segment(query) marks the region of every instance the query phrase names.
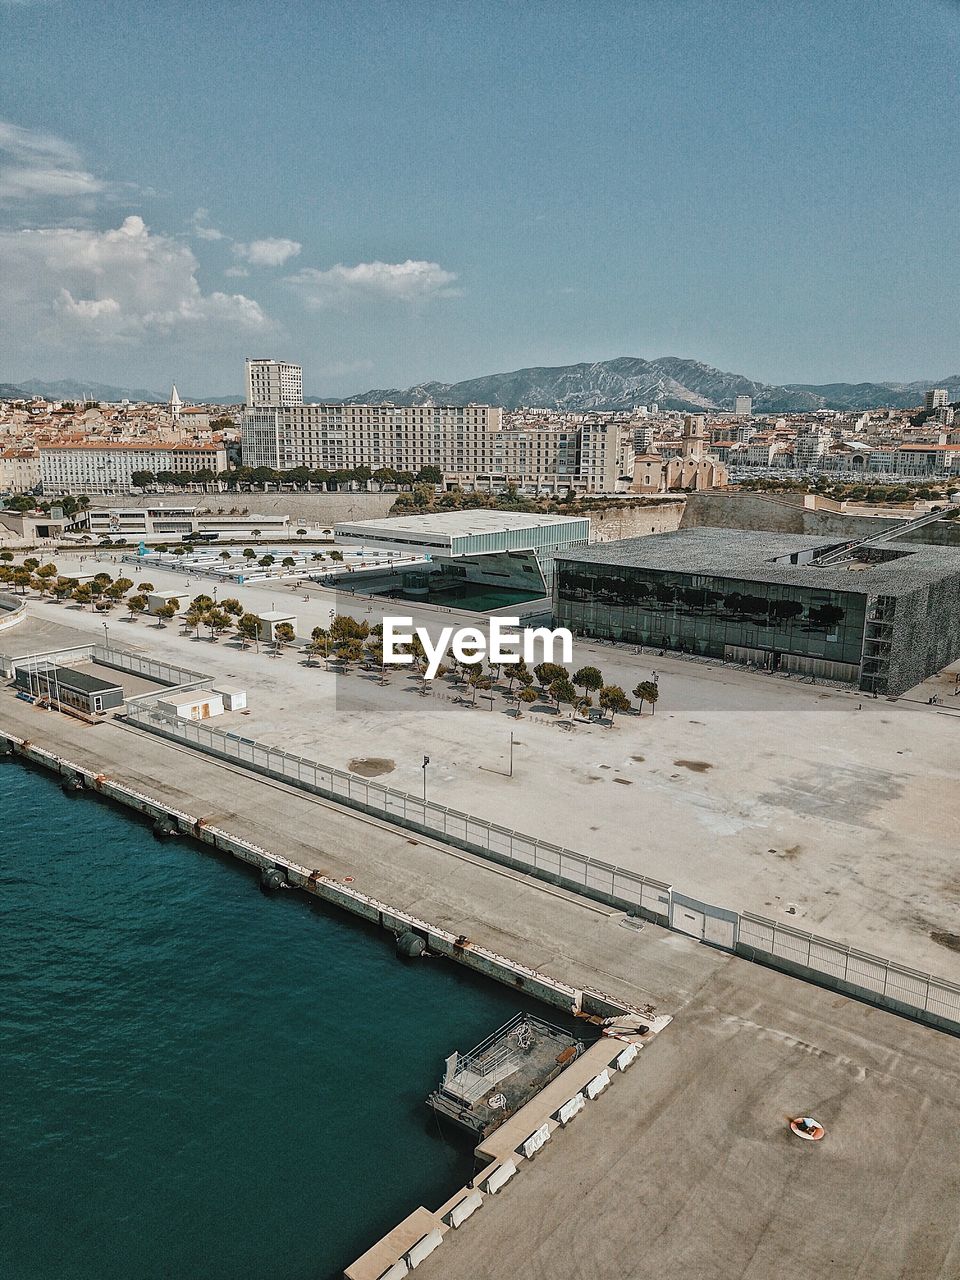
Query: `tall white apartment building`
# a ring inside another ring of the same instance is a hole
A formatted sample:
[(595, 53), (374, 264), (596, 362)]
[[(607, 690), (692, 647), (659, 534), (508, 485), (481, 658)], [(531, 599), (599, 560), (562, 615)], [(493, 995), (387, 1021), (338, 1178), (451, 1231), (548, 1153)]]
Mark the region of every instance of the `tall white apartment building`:
[(27, 494), (40, 483), (41, 478), (39, 453), (35, 450), (29, 448), (0, 450), (0, 493)]
[(599, 419), (573, 425), (504, 427), (502, 409), (491, 406), (416, 406), (329, 404), (284, 407), (247, 408), (241, 419), (241, 447), (244, 466), (263, 466), (282, 471), (303, 466), (313, 470), (389, 469), (416, 474), (425, 466), (438, 467), (447, 482), (475, 488), (502, 488), (511, 483), (528, 490), (548, 492), (615, 492), (619, 478), (633, 474), (633, 426)]
[(929, 390), (925, 393), (924, 402), (924, 408), (926, 412), (933, 412), (940, 408), (947, 406), (948, 402), (948, 394), (946, 388), (937, 388)]
[(303, 405), (302, 367), (296, 364), (265, 359), (253, 359), (247, 358), (245, 362), (246, 404), (250, 408), (264, 406), (298, 406)]
[(806, 423), (797, 430), (794, 446), (795, 468), (800, 469), (816, 469), (831, 442), (831, 432), (819, 423)]
[(734, 412), (737, 416), (747, 416), (752, 414), (752, 398), (747, 395), (738, 395), (735, 397)]
[(194, 473), (207, 470), (216, 474), (227, 469), (227, 458), (225, 446), (209, 443), (120, 443), (78, 442), (40, 447), (40, 478), (44, 494), (76, 493), (97, 494), (134, 492), (133, 475), (138, 472)]

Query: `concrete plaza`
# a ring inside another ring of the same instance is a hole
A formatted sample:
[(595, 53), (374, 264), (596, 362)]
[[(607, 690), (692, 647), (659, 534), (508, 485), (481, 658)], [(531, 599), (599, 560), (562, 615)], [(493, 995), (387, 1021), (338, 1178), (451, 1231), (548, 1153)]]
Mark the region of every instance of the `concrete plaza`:
[[(422, 757), (430, 755), (426, 786), (431, 799), (660, 879), (709, 902), (774, 918), (954, 980), (960, 975), (960, 880), (951, 851), (960, 827), (960, 795), (955, 758), (960, 709), (942, 680), (943, 705), (927, 706), (925, 693), (893, 703), (842, 690), (671, 657), (650, 657), (607, 645), (575, 644), (574, 665), (598, 665), (607, 681), (630, 689), (656, 667), (661, 694), (655, 715), (620, 715), (612, 726), (576, 720), (537, 703), (519, 719), (502, 691), (473, 698), (447, 676), (423, 696), (419, 679), (397, 670), (383, 684), (374, 672), (338, 673), (292, 647), (277, 658), (225, 638), (217, 642), (115, 613), (107, 620), (110, 638), (249, 689), (250, 715), (226, 715), (211, 726), (235, 731), (419, 795), (423, 782)], [(296, 588), (272, 586), (230, 589), (247, 608), (261, 613), (273, 606), (296, 613), (301, 638), (328, 619), (332, 608), (376, 623), (385, 612), (409, 614), (432, 630), (476, 617), (337, 594), (315, 586)], [(39, 625), (47, 649), (55, 622), (91, 638), (103, 638), (102, 618), (86, 609), (30, 600), (31, 621), (8, 633), (23, 650), (30, 626)], [(104, 568), (181, 592), (181, 604), (213, 585), (206, 580), (112, 563)], [(513, 777), (508, 776), (511, 733), (513, 738)]]

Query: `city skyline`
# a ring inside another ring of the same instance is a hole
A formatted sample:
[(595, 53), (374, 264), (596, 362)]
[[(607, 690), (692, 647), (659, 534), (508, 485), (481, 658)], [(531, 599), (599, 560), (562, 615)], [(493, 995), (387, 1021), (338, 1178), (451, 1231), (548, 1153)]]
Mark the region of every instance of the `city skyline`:
[(688, 357), (772, 383), (936, 379), (957, 367), (950, 301), (957, 288), (956, 177), (950, 164), (959, 91), (945, 74), (960, 44), (957, 8), (937, 0), (851, 6), (839, 16), (828, 5), (740, 4), (734, 14), (700, 3), (514, 6), (378, 5), (342, 14), (333, 5), (157, 4), (146, 14), (106, 0), (76, 9), (57, 0), (0, 3), (0, 267), (5, 279), (3, 380), (75, 378), (162, 390), (171, 379), (201, 394), (232, 394), (244, 354), (282, 356), (309, 368), (311, 394), (349, 395), (363, 390), (630, 355)]

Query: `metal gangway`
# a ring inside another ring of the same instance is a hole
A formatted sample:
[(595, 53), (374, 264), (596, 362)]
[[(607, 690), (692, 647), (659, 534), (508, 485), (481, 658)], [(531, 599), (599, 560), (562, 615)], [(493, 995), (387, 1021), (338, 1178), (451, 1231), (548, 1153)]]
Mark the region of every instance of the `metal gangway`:
[(902, 522), (898, 525), (840, 545), (831, 547), (828, 551), (808, 562), (811, 567), (828, 567), (850, 558), (862, 549), (883, 543), (915, 529), (919, 529), (942, 519), (949, 513), (946, 509), (940, 508)]

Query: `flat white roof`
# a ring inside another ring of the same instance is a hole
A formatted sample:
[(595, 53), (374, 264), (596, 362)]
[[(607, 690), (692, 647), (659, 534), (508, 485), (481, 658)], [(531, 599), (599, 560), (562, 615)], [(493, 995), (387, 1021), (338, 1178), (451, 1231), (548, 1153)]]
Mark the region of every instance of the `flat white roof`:
[(528, 530), (542, 527), (582, 522), (586, 517), (567, 516), (482, 509), (454, 511), (356, 521), (336, 522), (336, 532), (341, 530), (388, 537), (392, 534), (418, 534), (457, 537), (513, 530)]

